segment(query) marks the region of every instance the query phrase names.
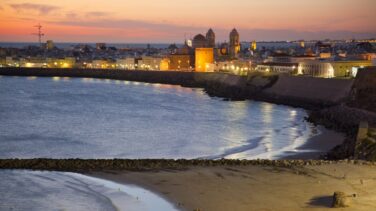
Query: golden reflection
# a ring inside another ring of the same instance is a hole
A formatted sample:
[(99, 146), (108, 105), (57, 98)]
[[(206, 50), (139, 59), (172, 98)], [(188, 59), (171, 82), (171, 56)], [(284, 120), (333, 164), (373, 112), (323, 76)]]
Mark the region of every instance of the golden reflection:
[(52, 80), (55, 81), (59, 81), (60, 79), (60, 77), (56, 76), (52, 77)]
[(157, 88), (158, 88), (162, 85), (158, 83), (154, 83), (151, 85)]
[(129, 81), (125, 81), (123, 82), (125, 85), (129, 85), (131, 83)]
[(262, 118), (263, 116), (262, 120), (265, 124), (269, 124), (272, 123), (272, 115), (274, 107), (274, 105), (269, 103), (262, 103), (262, 108), (261, 106), (262, 114)]
[(82, 78), (81, 80), (84, 82), (91, 82), (95, 80), (92, 78)]
[(34, 80), (38, 77), (34, 76), (30, 76), (26, 78), (29, 80)]

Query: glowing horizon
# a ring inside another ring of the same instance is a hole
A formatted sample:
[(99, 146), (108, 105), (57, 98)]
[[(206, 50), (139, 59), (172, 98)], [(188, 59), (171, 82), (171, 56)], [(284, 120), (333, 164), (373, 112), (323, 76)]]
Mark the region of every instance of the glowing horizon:
[(376, 1), (372, 0), (330, 0), (303, 1), (297, 0), (266, 0), (262, 1), (242, 0), (236, 0), (223, 2), (216, 0), (208, 0), (204, 1), (194, 0), (187, 1), (181, 0), (172, 1), (168, 0), (151, 0), (133, 1), (111, 0), (103, 1), (95, 0), (89, 1), (85, 0), (81, 1), (66, 0), (59, 2), (53, 2), (46, 0), (37, 0), (30, 2), (19, 0), (4, 0), (0, 8), (0, 42), (37, 42), (37, 37), (30, 34), (37, 31), (33, 26), (39, 23), (43, 25), (44, 40), (53, 40), (57, 42), (97, 42), (120, 43), (160, 43), (183, 42), (184, 38), (190, 38), (199, 33), (205, 33), (209, 28), (213, 28), (218, 41), (228, 40), (228, 34), (234, 27), (238, 29), (242, 41), (259, 40), (273, 40), (324, 39), (329, 38), (333, 39), (370, 38), (376, 37), (376, 27), (374, 26)]

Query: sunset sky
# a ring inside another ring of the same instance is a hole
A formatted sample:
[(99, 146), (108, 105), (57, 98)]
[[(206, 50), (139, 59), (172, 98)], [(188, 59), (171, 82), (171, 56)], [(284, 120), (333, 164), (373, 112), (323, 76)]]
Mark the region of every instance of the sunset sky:
[(1, 0), (0, 9), (0, 42), (37, 41), (37, 37), (30, 34), (37, 31), (33, 26), (39, 23), (43, 24), (43, 30), (46, 35), (42, 40), (51, 39), (57, 42), (97, 42), (120, 43), (161, 43), (183, 42), (185, 35), (188, 39), (198, 33), (205, 33), (210, 26), (217, 35), (217, 41), (228, 40), (228, 34), (233, 27), (237, 28), (243, 41), (256, 40), (283, 40), (314, 39), (369, 38), (376, 37), (376, 0), (225, 0), (138, 0), (134, 1), (122, 0), (35, 0), (31, 1), (21, 0)]

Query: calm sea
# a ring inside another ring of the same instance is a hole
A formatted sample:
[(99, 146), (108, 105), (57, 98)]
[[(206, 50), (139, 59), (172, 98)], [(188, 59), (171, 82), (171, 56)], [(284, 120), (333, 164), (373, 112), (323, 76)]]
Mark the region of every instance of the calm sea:
[(202, 89), (183, 88), (179, 86), (120, 81), (106, 79), (68, 78), (2, 77), (0, 79), (0, 118), (2, 126), (0, 133), (0, 158), (34, 158), (38, 157), (61, 158), (227, 158), (277, 158), (295, 150), (296, 147), (304, 143), (310, 137), (316, 135), (314, 126), (303, 120), (307, 115), (306, 110), (261, 102), (248, 101), (228, 102), (218, 98), (212, 98), (205, 94)]

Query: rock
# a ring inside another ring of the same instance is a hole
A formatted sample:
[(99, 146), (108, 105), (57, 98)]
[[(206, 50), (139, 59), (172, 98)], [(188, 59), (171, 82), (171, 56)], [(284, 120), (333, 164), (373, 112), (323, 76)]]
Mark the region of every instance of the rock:
[(337, 208), (345, 207), (349, 207), (350, 205), (350, 201), (351, 201), (349, 197), (347, 196), (346, 195), (344, 192), (337, 191), (335, 192), (334, 193), (333, 198), (333, 202), (332, 207)]

